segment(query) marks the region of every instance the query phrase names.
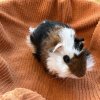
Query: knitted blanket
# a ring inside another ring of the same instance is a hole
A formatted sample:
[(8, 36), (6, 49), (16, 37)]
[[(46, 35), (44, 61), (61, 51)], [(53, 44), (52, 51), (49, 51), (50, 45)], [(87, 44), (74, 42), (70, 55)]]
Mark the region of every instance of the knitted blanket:
[[(41, 100), (45, 98), (47, 99), (45, 100), (100, 100), (100, 5), (95, 3), (90, 2), (85, 0), (7, 0), (9, 1), (1, 2), (0, 5), (0, 92), (1, 98), (0, 100), (8, 100), (6, 99), (10, 97), (12, 98), (18, 94), (16, 98), (18, 97), (20, 99), (9, 99), (12, 100)], [(87, 73), (86, 76), (82, 79), (78, 80), (66, 78), (67, 79), (59, 79), (54, 77), (50, 75), (46, 72), (45, 71), (42, 65), (33, 57), (31, 49), (27, 46), (26, 41), (26, 37), (28, 33), (28, 30), (30, 26), (34, 27), (39, 24), (42, 20), (46, 20), (45, 19), (56, 21), (60, 21), (67, 24), (67, 23), (73, 27), (76, 31), (76, 34), (81, 37), (85, 37), (85, 47), (89, 49), (94, 57), (95, 61), (95, 65), (93, 71)], [(26, 93), (23, 89), (25, 88), (30, 90)], [(15, 90), (17, 87), (17, 92), (14, 90), (16, 92), (12, 93), (14, 88)], [(6, 97), (4, 93), (8, 92)], [(44, 98), (40, 97), (41, 94)], [(36, 91), (35, 93), (32, 91)]]

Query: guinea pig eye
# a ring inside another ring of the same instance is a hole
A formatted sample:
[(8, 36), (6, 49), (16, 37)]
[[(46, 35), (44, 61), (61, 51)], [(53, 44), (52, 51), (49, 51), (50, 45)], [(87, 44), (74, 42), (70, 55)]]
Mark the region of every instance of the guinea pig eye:
[(69, 63), (70, 61), (70, 59), (68, 55), (64, 55), (63, 58), (64, 62)]

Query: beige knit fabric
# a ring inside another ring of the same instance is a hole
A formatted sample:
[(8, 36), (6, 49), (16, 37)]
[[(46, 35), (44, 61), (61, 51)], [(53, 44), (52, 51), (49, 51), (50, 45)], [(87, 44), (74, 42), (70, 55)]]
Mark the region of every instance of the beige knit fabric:
[[(9, 1), (4, 3), (0, 2), (0, 93), (1, 95), (6, 92), (14, 89), (19, 87), (21, 88), (25, 88), (30, 89), (34, 91), (36, 91), (48, 100), (100, 100), (100, 5), (90, 2), (85, 1), (87, 0), (11, 0)], [(32, 56), (32, 53), (29, 47), (27, 46), (26, 41), (26, 35), (28, 34), (28, 30), (29, 26), (35, 27), (36, 25), (44, 19), (54, 20), (59, 21), (70, 24), (73, 28), (75, 28), (77, 34), (80, 36), (85, 38), (85, 45), (91, 52), (94, 56), (96, 64), (95, 63), (94, 70), (91, 72), (87, 73), (87, 74), (84, 78), (80, 80), (70, 79), (59, 79), (54, 77), (50, 75), (44, 70), (42, 65)], [(26, 99), (29, 100), (31, 99)]]
[(0, 100), (47, 100), (45, 99), (42, 97), (40, 96), (42, 95), (37, 94), (37, 93), (27, 89), (21, 88), (17, 88), (11, 91), (9, 91), (4, 94), (0, 96)]

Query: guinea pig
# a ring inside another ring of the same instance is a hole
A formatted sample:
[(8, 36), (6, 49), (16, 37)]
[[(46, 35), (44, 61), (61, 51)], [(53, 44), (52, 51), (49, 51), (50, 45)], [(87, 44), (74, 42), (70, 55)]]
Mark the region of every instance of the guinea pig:
[(35, 48), (35, 51), (33, 52), (33, 56), (35, 56), (38, 61), (42, 63), (45, 68), (53, 75), (55, 75), (59, 77), (60, 78), (64, 78), (68, 77), (73, 78), (80, 78), (84, 76), (88, 70), (92, 68), (94, 64), (94, 60), (92, 56), (89, 52), (89, 51), (84, 48), (84, 39), (82, 38), (78, 38), (76, 34), (75, 35), (75, 30), (68, 25), (67, 25), (63, 23), (54, 21), (46, 20), (41, 23), (35, 28), (30, 27), (29, 30), (30, 34), (27, 37), (28, 44), (29, 44), (31, 48)]

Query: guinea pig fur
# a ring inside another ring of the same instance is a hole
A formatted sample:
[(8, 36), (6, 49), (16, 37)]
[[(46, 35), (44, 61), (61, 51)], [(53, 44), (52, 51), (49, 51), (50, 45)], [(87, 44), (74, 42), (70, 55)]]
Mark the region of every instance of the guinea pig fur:
[(84, 39), (76, 37), (75, 30), (69, 26), (60, 22), (55, 22), (46, 20), (41, 23), (35, 28), (31, 28), (30, 26), (29, 31), (30, 33), (27, 37), (28, 44), (29, 44), (31, 48), (35, 48), (35, 52), (33, 52), (33, 54), (36, 58), (39, 62), (40, 61), (51, 74), (56, 75), (61, 78), (67, 78), (65, 77), (75, 78), (79, 78), (83, 77), (90, 68), (94, 65), (94, 61), (92, 55), (85, 49), (84, 48)]

